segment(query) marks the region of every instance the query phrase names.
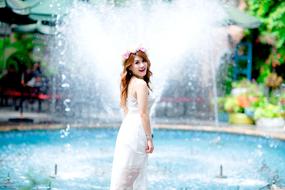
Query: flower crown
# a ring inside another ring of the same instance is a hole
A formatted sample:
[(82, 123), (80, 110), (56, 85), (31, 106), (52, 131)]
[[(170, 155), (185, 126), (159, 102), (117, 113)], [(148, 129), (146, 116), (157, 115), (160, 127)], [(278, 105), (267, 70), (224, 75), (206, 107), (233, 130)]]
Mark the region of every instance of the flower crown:
[(146, 49), (142, 47), (137, 48), (135, 51), (127, 51), (127, 52), (123, 54), (123, 59), (125, 60), (129, 58), (130, 54), (134, 54), (138, 52), (139, 51), (146, 52)]

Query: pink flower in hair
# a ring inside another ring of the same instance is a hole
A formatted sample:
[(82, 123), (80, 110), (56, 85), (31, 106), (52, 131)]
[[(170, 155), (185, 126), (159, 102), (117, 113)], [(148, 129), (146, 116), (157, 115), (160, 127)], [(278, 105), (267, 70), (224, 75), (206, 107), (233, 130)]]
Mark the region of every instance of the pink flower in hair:
[(138, 47), (136, 51), (139, 51), (146, 52), (146, 49), (143, 47), (139, 47), (139, 49)]
[(128, 59), (130, 55), (132, 52), (131, 51), (127, 51), (127, 52), (123, 54), (123, 58), (126, 59)]
[(130, 55), (131, 54), (135, 54), (139, 51), (146, 52), (146, 49), (144, 47), (140, 47), (138, 48), (134, 51), (128, 51), (125, 53), (123, 55), (124, 60), (128, 59)]

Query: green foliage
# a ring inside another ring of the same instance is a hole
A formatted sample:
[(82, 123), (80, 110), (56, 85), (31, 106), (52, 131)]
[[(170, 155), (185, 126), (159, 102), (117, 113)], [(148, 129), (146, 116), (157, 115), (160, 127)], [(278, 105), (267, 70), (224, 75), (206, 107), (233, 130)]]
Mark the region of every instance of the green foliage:
[[(276, 43), (275, 45), (277, 49), (277, 53), (281, 53), (278, 51), (282, 50), (285, 44), (285, 8), (285, 1), (281, 2), (283, 3), (278, 4), (278, 6), (274, 6), (272, 9), (274, 10), (269, 14), (269, 17), (264, 21), (266, 21), (267, 31), (273, 34), (274, 37), (276, 37)], [(283, 58), (285, 58), (284, 55), (283, 53)], [(284, 49), (283, 52), (284, 54)], [(272, 2), (274, 2), (273, 0)]]
[(9, 67), (10, 65), (14, 65), (17, 71), (18, 70), (19, 70), (20, 65), (24, 65), (25, 67), (30, 68), (32, 66), (33, 62), (29, 55), (28, 55), (26, 51), (18, 51), (16, 52), (9, 57), (6, 62), (6, 66)]
[(4, 53), (5, 53), (4, 49), (10, 45), (10, 39), (7, 37), (2, 37), (4, 38), (0, 38), (0, 73), (4, 68), (5, 70), (5, 62), (4, 57), (5, 59), (4, 55), (5, 57)]
[(246, 0), (247, 6), (248, 4), (247, 10), (250, 14), (260, 19), (262, 23), (260, 27), (256, 30), (251, 30), (246, 32), (246, 38), (248, 38), (254, 42), (254, 46), (253, 69), (256, 73), (258, 82), (262, 83), (267, 76), (277, 65), (284, 64), (285, 60), (285, 0)]
[(270, 65), (266, 64), (263, 64), (260, 69), (260, 73), (257, 79), (257, 82), (260, 83), (264, 83), (266, 79), (270, 74), (271, 73), (271, 69)]
[(15, 36), (16, 42), (12, 43), (10, 46), (10, 47), (14, 47), (17, 48), (18, 51), (23, 51), (30, 52), (32, 51), (34, 46), (33, 47), (33, 42), (34, 36), (31, 34), (24, 34), (26, 35), (16, 33), (14, 34)]
[[(29, 34), (24, 34), (26, 35), (15, 33), (13, 37), (15, 38), (15, 41), (11, 42), (10, 37), (2, 38), (0, 41), (0, 68), (0, 72), (5, 69), (11, 64), (15, 65), (16, 69), (20, 68), (19, 67), (19, 64), (23, 64), (27, 67), (30, 67), (32, 63), (32, 58), (31, 60), (30, 54), (32, 51), (34, 47), (33, 40), (33, 35)], [(10, 49), (15, 49), (16, 52), (11, 55), (7, 58), (4, 53)]]
[(274, 118), (281, 117), (281, 107), (277, 105), (269, 104), (271, 103), (268, 103), (264, 104), (264, 105), (257, 108), (256, 109), (254, 113), (254, 119), (257, 120), (255, 119), (266, 118)]
[(258, 85), (247, 80), (240, 80), (242, 81), (233, 82), (232, 85), (233, 88), (231, 94), (220, 100), (221, 103), (225, 103), (223, 109), (228, 112), (233, 113), (243, 113), (247, 110), (246, 109), (255, 107), (257, 101), (258, 102), (262, 97), (262, 93)]
[[(274, 45), (272, 46), (277, 49), (277, 55), (279, 54), (281, 55), (276, 58), (283, 63), (284, 63), (285, 55), (284, 45), (285, 45), (285, 1), (279, 0), (247, 0), (248, 8), (249, 12), (253, 15), (259, 18), (262, 22), (263, 23), (259, 28), (260, 35), (264, 37), (273, 37), (275, 41), (270, 45)], [(266, 43), (268, 42), (263, 42)]]
[(265, 96), (264, 91), (260, 88), (261, 86), (249, 81), (245, 80), (241, 80), (232, 84), (233, 88), (231, 95), (221, 98), (220, 97), (218, 103), (221, 109), (221, 110), (225, 111), (229, 113), (244, 113), (250, 117), (254, 118), (256, 120), (262, 118), (270, 118), (285, 117), (285, 91), (280, 92), (276, 91), (279, 94), (273, 94), (269, 97)]
[(230, 96), (228, 96), (225, 101), (224, 106), (224, 110), (228, 111), (226, 112), (235, 113), (241, 113), (243, 112), (243, 108), (239, 106), (238, 102), (236, 97)]

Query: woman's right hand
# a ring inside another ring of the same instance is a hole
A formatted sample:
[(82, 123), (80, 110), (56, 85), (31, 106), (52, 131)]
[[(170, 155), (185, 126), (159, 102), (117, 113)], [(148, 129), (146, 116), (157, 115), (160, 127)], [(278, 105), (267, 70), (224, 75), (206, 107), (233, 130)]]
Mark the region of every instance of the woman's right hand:
[(152, 153), (154, 149), (153, 143), (152, 139), (147, 139), (146, 152), (147, 153)]

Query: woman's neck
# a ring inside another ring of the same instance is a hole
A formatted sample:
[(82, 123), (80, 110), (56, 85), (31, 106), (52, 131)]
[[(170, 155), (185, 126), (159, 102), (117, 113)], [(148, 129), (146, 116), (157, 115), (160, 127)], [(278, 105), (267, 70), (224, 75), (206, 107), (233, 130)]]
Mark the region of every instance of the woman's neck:
[(138, 76), (134, 74), (133, 73), (133, 77), (140, 79), (144, 79), (144, 77)]

